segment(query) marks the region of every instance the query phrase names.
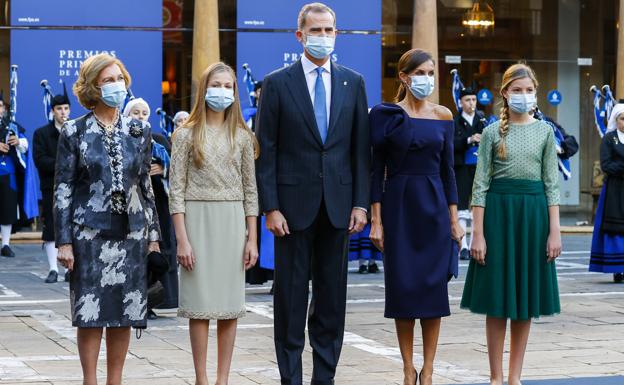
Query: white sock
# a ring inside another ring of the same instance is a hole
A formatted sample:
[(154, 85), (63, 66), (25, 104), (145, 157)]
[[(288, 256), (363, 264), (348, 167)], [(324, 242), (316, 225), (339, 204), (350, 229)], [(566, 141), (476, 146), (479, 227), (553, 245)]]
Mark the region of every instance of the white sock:
[(55, 242), (45, 242), (44, 245), (49, 265), (49, 270), (58, 272), (58, 268), (57, 261), (58, 250), (55, 246)]
[(11, 233), (12, 229), (12, 225), (0, 225), (0, 230), (2, 237), (2, 246), (8, 246), (10, 242)]

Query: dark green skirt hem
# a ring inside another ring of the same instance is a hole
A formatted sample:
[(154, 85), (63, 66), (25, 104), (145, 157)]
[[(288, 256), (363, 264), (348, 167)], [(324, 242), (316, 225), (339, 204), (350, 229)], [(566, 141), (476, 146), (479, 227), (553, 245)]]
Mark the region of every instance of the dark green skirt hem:
[(543, 313), (535, 315), (531, 315), (531, 316), (527, 318), (513, 317), (503, 314), (494, 313), (490, 313), (486, 311), (482, 311), (474, 309), (464, 306), (460, 305), (460, 309), (467, 310), (475, 314), (484, 315), (490, 317), (505, 319), (508, 319), (512, 321), (523, 321), (535, 319), (539, 319), (541, 317), (547, 317), (559, 315), (560, 311), (549, 313)]

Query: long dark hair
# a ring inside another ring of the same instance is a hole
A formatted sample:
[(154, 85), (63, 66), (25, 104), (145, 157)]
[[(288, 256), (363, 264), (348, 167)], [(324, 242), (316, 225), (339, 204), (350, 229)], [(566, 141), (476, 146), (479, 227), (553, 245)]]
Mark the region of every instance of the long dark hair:
[(414, 48), (404, 53), (399, 60), (397, 67), (397, 77), (400, 83), (397, 93), (395, 97), (395, 102), (398, 102), (404, 99), (407, 93), (407, 89), (402, 81), (400, 81), (399, 74), (402, 72), (407, 74), (411, 72), (427, 61), (431, 61), (435, 64), (432, 56), (429, 52), (416, 48)]

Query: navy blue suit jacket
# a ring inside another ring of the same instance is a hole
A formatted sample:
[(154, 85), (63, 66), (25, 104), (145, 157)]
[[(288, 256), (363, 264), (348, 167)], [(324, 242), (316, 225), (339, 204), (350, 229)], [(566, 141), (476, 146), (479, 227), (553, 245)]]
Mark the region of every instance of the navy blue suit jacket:
[(327, 139), (323, 145), (316, 122), (312, 103), (300, 60), (290, 66), (273, 72), (264, 79), (257, 117), (257, 134), (261, 150), (257, 166), (257, 175), (259, 194), (262, 211), (280, 210), (284, 215), (291, 230), (304, 230), (312, 224), (318, 213), (323, 200), (332, 225), (337, 228), (348, 228), (352, 207), (369, 208), (370, 141), (367, 102), (364, 81), (360, 74), (331, 62), (331, 104)]

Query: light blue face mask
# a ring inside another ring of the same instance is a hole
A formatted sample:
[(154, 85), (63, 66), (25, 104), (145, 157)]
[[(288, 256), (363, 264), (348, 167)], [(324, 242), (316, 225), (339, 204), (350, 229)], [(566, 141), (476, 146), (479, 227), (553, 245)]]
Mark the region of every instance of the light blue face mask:
[(433, 93), (434, 89), (435, 81), (435, 77), (426, 75), (416, 75), (411, 77), (411, 83), (409, 89), (415, 98), (419, 99), (423, 99), (429, 96)]
[(323, 36), (313, 36), (307, 35), (305, 45), (306, 50), (316, 59), (323, 59), (330, 55), (334, 51), (335, 41), (335, 37)]
[(228, 108), (234, 101), (234, 94), (233, 89), (229, 88), (221, 87), (211, 87), (206, 90), (205, 100), (209, 108), (216, 112), (221, 112)]
[(119, 82), (109, 83), (101, 86), (101, 97), (103, 102), (108, 106), (113, 108), (116, 107), (120, 107), (125, 100), (127, 95), (126, 85), (124, 81), (117, 81)]
[(508, 104), (510, 109), (517, 113), (521, 114), (530, 112), (536, 105), (537, 99), (535, 93), (522, 93), (520, 94), (510, 94), (508, 100)]

